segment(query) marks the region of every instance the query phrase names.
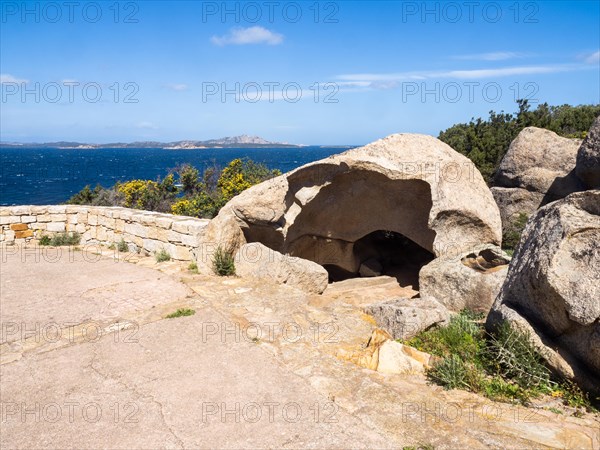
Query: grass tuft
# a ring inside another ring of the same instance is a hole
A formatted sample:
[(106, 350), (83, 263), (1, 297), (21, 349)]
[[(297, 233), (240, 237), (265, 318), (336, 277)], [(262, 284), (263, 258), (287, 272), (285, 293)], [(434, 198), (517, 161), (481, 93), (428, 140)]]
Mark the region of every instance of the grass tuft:
[(120, 252), (127, 252), (129, 251), (129, 247), (127, 243), (125, 242), (123, 238), (122, 238), (118, 244), (117, 246), (117, 250)]
[(166, 316), (169, 319), (181, 317), (190, 316), (195, 314), (195, 310), (187, 308), (183, 308), (181, 309), (177, 309), (177, 311)]
[(163, 248), (162, 249), (155, 253), (155, 258), (157, 263), (159, 263), (172, 260), (171, 259), (171, 257), (169, 253)]

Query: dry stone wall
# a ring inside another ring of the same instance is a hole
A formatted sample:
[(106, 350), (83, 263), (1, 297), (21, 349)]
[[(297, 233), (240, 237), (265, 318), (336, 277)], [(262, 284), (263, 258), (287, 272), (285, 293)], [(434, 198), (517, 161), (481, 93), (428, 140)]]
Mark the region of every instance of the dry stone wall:
[(151, 254), (164, 248), (174, 260), (191, 261), (196, 259), (202, 247), (201, 236), (209, 220), (115, 207), (98, 207), (67, 205), (52, 205), (50, 206), (20, 206), (0, 207), (0, 242), (2, 246), (24, 243), (34, 244), (44, 235), (52, 235), (64, 232), (78, 232), (81, 236), (81, 244), (101, 243), (106, 245), (117, 244), (123, 240), (128, 244), (130, 250)]

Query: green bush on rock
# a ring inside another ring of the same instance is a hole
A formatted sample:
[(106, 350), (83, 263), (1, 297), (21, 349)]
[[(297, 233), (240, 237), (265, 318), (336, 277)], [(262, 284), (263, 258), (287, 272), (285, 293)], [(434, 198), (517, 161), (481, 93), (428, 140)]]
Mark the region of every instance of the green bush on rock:
[(482, 323), (483, 315), (464, 310), (454, 316), (446, 326), (427, 330), (408, 340), (402, 342), (419, 350), (435, 355), (441, 358), (426, 372), (429, 380), (448, 389), (461, 389), (482, 394), (490, 399), (528, 404), (534, 399), (546, 394), (562, 398), (566, 405), (591, 410), (595, 409), (586, 394), (574, 384), (564, 380), (554, 379), (550, 371), (544, 364), (540, 355), (530, 342), (529, 336), (511, 327), (507, 322), (501, 325), (494, 334), (487, 333)]

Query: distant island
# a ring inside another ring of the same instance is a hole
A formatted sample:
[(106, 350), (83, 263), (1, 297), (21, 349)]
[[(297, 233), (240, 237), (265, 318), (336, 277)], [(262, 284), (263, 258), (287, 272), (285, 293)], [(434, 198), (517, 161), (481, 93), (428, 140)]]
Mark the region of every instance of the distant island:
[(47, 148), (70, 149), (91, 149), (114, 148), (146, 148), (181, 149), (190, 149), (229, 148), (267, 148), (271, 147), (284, 148), (300, 148), (307, 145), (295, 144), (291, 144), (284, 142), (271, 142), (257, 136), (239, 135), (241, 136), (228, 137), (203, 141), (189, 140), (185, 140), (172, 142), (140, 141), (129, 143), (117, 142), (119, 143), (95, 144), (63, 141), (43, 143), (28, 143), (0, 142), (0, 148)]

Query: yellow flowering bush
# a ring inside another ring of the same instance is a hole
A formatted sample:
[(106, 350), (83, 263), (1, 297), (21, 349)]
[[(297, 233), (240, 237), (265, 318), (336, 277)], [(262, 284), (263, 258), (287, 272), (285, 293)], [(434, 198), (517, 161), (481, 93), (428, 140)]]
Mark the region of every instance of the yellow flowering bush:
[(171, 212), (176, 215), (182, 215), (194, 217), (199, 217), (210, 218), (214, 217), (222, 205), (224, 203), (219, 199), (215, 200), (204, 192), (200, 192), (194, 196), (180, 199), (171, 205)]
[(251, 186), (250, 182), (245, 179), (243, 174), (237, 173), (225, 179), (219, 181), (219, 186), (224, 199), (229, 200)]
[(117, 184), (116, 187), (117, 191), (124, 196), (124, 206), (139, 209), (145, 209), (149, 199), (158, 192), (159, 183), (149, 180), (133, 180), (126, 182)]
[(224, 202), (228, 201), (232, 198), (248, 188), (265, 180), (281, 174), (278, 170), (271, 171), (262, 164), (258, 164), (250, 160), (234, 159), (222, 171), (217, 184)]

